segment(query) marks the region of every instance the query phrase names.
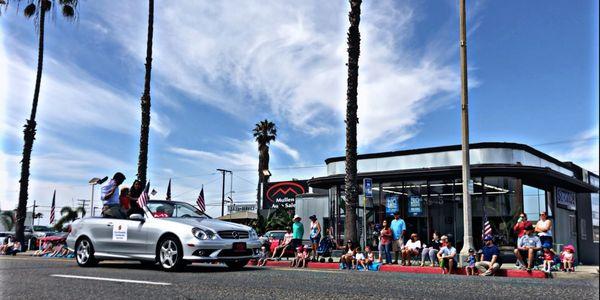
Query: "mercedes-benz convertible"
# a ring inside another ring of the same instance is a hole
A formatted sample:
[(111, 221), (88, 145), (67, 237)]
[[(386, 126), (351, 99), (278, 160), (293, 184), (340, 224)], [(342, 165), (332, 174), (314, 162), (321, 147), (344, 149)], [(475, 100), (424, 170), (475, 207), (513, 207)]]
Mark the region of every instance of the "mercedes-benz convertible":
[(75, 252), (78, 265), (84, 267), (93, 266), (103, 260), (136, 260), (148, 265), (158, 264), (166, 271), (178, 270), (187, 264), (195, 262), (222, 262), (232, 269), (243, 268), (249, 260), (257, 257), (260, 246), (257, 233), (250, 227), (211, 218), (191, 205), (183, 202), (149, 200), (144, 210), (144, 214), (132, 214), (126, 219), (98, 217), (90, 217), (77, 220), (72, 224), (67, 240), (67, 246)]

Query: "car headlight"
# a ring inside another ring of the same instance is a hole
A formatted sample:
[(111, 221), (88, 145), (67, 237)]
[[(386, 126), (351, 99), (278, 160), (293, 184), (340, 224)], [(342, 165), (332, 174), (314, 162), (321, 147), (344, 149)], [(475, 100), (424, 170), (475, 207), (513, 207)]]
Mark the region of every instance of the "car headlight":
[(250, 229), (249, 234), (249, 239), (258, 239), (258, 235), (256, 231), (254, 229)]
[(193, 228), (192, 230), (192, 234), (197, 238), (201, 240), (205, 240), (216, 239), (216, 233), (210, 230), (203, 230), (199, 228)]

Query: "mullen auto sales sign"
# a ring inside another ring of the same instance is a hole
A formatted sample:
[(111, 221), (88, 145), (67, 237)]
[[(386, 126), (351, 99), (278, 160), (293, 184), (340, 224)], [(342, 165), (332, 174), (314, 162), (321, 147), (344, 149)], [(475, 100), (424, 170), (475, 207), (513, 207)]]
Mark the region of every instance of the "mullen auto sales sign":
[(269, 182), (265, 184), (263, 205), (263, 209), (276, 208), (282, 207), (287, 208), (295, 208), (296, 195), (307, 193), (308, 191), (308, 186), (307, 181), (303, 181), (295, 181), (273, 182)]

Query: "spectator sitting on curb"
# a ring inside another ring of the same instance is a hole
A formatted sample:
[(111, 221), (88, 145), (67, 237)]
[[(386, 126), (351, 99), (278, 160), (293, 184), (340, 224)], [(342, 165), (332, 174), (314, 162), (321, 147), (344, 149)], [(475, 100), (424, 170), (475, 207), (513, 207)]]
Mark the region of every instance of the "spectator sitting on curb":
[(468, 256), (465, 260), (465, 262), (467, 262), (466, 270), (466, 274), (467, 276), (471, 276), (475, 275), (475, 265), (476, 263), (475, 250), (471, 248), (468, 251), (469, 255)]
[(361, 248), (360, 247), (356, 247), (355, 252), (355, 269), (358, 269), (359, 264), (361, 266), (363, 271), (365, 271), (367, 270), (366, 261), (365, 255), (361, 252)]
[(445, 244), (440, 250), (437, 255), (441, 269), (443, 274), (452, 274), (455, 266), (456, 260), (455, 262), (456, 256), (456, 248), (452, 247), (452, 243), (446, 236), (442, 236), (442, 240), (446, 240)]
[(479, 262), (476, 262), (475, 267), (478, 269), (480, 276), (487, 276), (494, 275), (501, 265), (499, 248), (495, 245), (494, 245), (492, 236), (486, 235), (484, 238), (485, 246), (481, 249), (482, 253)]
[[(418, 256), (419, 252), (422, 247), (421, 241), (419, 239), (417, 233), (412, 233), (411, 236), (410, 240), (402, 247), (402, 261), (401, 265), (406, 266), (411, 264), (411, 258), (414, 256)], [(408, 260), (408, 264), (407, 263)]]
[[(525, 269), (525, 265), (528, 272), (532, 271), (533, 264), (536, 254), (541, 248), (541, 242), (538, 236), (534, 235), (534, 227), (529, 225), (526, 229), (526, 234), (519, 238), (517, 245), (517, 247), (514, 251), (516, 257), (520, 265), (519, 269)], [(525, 264), (523, 260), (525, 256), (527, 259), (527, 264)]]
[(259, 258), (257, 262), (257, 266), (265, 266), (267, 262), (268, 254), (265, 246), (261, 246), (261, 250), (259, 253)]
[(290, 227), (286, 228), (286, 232), (287, 231), (282, 241), (274, 250), (271, 259), (275, 259), (279, 250), (281, 253), (277, 259), (278, 260), (280, 260), (283, 255), (285, 254), (285, 250), (292, 246), (291, 243), (293, 237), (292, 233), (292, 229)]
[(424, 247), (421, 254), (421, 262), (420, 266), (423, 267), (425, 264), (426, 257), (427, 259), (428, 257), (431, 263), (431, 266), (436, 266), (437, 262), (436, 256), (440, 248), (441, 242), (439, 237), (439, 233), (436, 231), (434, 231), (432, 240), (430, 242), (429, 247), (424, 246), (423, 244)]
[(372, 251), (370, 246), (366, 246), (365, 249), (366, 254), (365, 263), (367, 267), (367, 268), (374, 264), (375, 258), (374, 254)]
[(552, 245), (548, 242), (544, 242), (542, 246), (543, 250), (543, 259), (544, 257), (543, 266), (543, 271), (546, 273), (550, 273), (554, 262), (555, 253), (551, 246)]
[(341, 264), (343, 269), (352, 269), (355, 259), (355, 250), (353, 246), (352, 240), (348, 240), (346, 245), (345, 250), (346, 253), (341, 256), (340, 261)]
[(567, 245), (563, 247), (563, 252), (561, 252), (560, 258), (563, 265), (562, 266), (562, 271), (565, 272), (574, 272), (574, 268), (573, 264), (574, 260), (574, 256), (575, 248), (571, 245)]

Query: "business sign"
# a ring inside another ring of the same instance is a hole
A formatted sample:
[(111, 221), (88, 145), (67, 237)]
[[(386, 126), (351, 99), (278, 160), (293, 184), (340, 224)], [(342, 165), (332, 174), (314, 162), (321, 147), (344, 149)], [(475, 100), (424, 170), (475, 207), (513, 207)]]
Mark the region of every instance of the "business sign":
[(127, 224), (125, 223), (116, 222), (113, 226), (113, 231), (112, 240), (119, 241), (127, 241)]
[(236, 204), (228, 205), (228, 211), (231, 212), (238, 212), (251, 211), (255, 211), (256, 209), (256, 205), (255, 203), (253, 204)]
[(555, 196), (557, 206), (563, 208), (571, 210), (576, 210), (576, 197), (575, 193), (561, 188), (559, 188), (557, 186)]
[(285, 208), (295, 208), (296, 195), (307, 193), (308, 191), (308, 185), (306, 180), (303, 181), (294, 181), (274, 182), (270, 182), (265, 184), (264, 194), (262, 208), (264, 209), (284, 207)]
[(363, 181), (363, 188), (365, 197), (370, 198), (374, 197), (373, 196), (372, 187), (372, 179), (370, 178), (364, 178)]
[(414, 195), (409, 197), (408, 210), (408, 214), (411, 216), (421, 216), (423, 213), (422, 198), (419, 196)]
[(390, 195), (386, 196), (386, 215), (392, 215), (397, 212), (399, 211), (399, 203), (398, 199), (399, 199), (398, 195)]

